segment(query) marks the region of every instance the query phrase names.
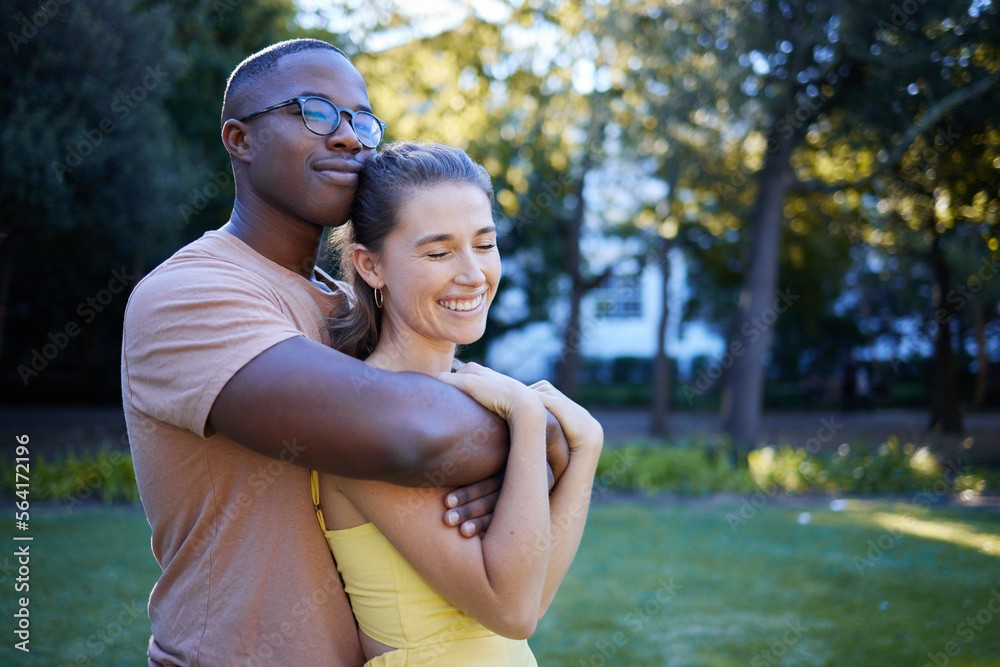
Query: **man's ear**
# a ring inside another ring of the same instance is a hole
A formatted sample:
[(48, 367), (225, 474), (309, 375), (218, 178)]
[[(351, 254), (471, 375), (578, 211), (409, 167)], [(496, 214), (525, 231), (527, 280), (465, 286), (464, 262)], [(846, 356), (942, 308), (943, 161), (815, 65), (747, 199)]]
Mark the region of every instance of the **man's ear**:
[(239, 160), (243, 162), (250, 162), (251, 143), (250, 138), (246, 131), (247, 127), (246, 124), (235, 119), (228, 119), (224, 124), (222, 130), (222, 140), (226, 149), (235, 160)]
[(384, 286), (385, 282), (382, 276), (382, 272), (378, 256), (371, 252), (364, 246), (360, 244), (355, 244), (353, 251), (353, 263), (358, 273), (367, 284), (373, 288), (380, 288)]

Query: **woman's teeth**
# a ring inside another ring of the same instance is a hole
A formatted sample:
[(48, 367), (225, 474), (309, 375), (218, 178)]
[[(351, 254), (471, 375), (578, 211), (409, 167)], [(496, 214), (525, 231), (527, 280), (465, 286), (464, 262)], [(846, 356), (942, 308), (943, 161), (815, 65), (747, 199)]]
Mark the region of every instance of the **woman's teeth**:
[(462, 300), (437, 301), (438, 304), (451, 310), (458, 311), (466, 311), (474, 309), (480, 305), (483, 299), (482, 294), (473, 299), (468, 301)]

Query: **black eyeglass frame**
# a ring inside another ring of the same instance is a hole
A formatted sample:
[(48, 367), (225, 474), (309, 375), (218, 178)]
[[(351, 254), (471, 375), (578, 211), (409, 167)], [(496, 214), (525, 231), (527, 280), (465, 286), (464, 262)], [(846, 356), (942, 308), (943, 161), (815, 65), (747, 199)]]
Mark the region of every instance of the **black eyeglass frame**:
[[(365, 110), (355, 111), (351, 109), (338, 106), (326, 98), (315, 96), (299, 96), (267, 107), (238, 119), (241, 123), (261, 114), (295, 104), (299, 105), (300, 115), (307, 130), (319, 136), (328, 136), (338, 129), (344, 112), (348, 114), (350, 126), (361, 144), (367, 148), (374, 149), (381, 143), (384, 138), (387, 124), (369, 111)], [(304, 111), (304, 103), (311, 99), (317, 99), (327, 103), (335, 109), (337, 121), (329, 132), (325, 133), (318, 132), (308, 125)], [(354, 117), (360, 113), (364, 113), (374, 118), (381, 128), (381, 136), (375, 146), (368, 146), (358, 132), (354, 124)]]

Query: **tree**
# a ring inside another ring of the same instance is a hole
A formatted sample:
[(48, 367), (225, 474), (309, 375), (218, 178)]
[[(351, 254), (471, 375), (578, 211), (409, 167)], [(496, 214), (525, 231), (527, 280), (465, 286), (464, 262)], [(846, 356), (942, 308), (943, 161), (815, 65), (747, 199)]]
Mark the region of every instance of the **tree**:
[[(558, 384), (568, 395), (574, 395), (582, 330), (579, 307), (585, 294), (598, 285), (609, 270), (594, 271), (580, 245), (587, 219), (586, 181), (601, 164), (609, 117), (605, 110), (616, 93), (615, 85), (581, 87), (573, 72), (574, 57), (600, 61), (604, 56), (593, 40), (578, 40), (582, 16), (590, 7), (556, 2), (514, 9), (504, 27), (472, 14), (451, 30), (418, 39), (371, 56), (358, 54), (356, 61), (370, 82), (369, 94), (395, 137), (437, 140), (461, 147), (486, 166), (494, 180), (498, 203), (507, 219), (502, 225), (505, 278), (486, 337), (530, 322), (549, 319), (553, 297), (568, 297), (568, 311), (562, 326), (564, 342)], [(524, 294), (524, 307), (506, 308), (504, 292)], [(548, 45), (543, 54), (537, 47), (542, 40)]]
[[(78, 375), (84, 368), (117, 368), (121, 326), (114, 322), (124, 307), (124, 295), (143, 267), (147, 250), (170, 235), (171, 227), (163, 224), (180, 195), (182, 181), (172, 169), (179, 159), (169, 121), (159, 102), (170, 94), (184, 59), (169, 49), (170, 30), (165, 9), (136, 14), (132, 2), (109, 4), (84, 0), (70, 4), (14, 2), (8, 13), (20, 23), (19, 31), (9, 33), (0, 74), (0, 106), (5, 122), (2, 137), (0, 207), (4, 212), (2, 227), (2, 276), (5, 384), (30, 395), (44, 385), (64, 386), (84, 378)], [(114, 373), (98, 376), (110, 381), (91, 383), (94, 394), (118, 385)]]
[[(758, 178), (757, 198), (750, 221), (745, 283), (739, 301), (739, 322), (761, 321), (774, 300), (785, 204), (793, 191), (831, 192), (864, 186), (894, 164), (917, 137), (957, 107), (997, 85), (997, 71), (978, 72), (972, 83), (937, 77), (937, 89), (947, 92), (939, 104), (925, 107), (900, 103), (914, 74), (936, 51), (956, 48), (971, 21), (951, 3), (930, 1), (916, 6), (920, 21), (896, 7), (888, 17), (881, 16), (882, 8), (856, 2), (836, 2), (823, 5), (805, 0), (754, 1), (739, 27), (740, 39), (730, 56), (746, 62), (748, 77), (742, 89), (760, 102), (759, 122), (767, 140), (767, 151)], [(739, 448), (754, 446), (762, 403), (765, 361), (770, 350), (774, 330), (768, 326), (754, 341), (747, 341), (747, 353), (735, 359), (727, 385), (726, 426)], [(809, 165), (809, 133), (820, 133), (829, 143), (853, 146), (854, 159), (842, 162)], [(855, 172), (868, 172), (863, 178), (850, 178)]]
[(42, 3), (7, 0), (3, 14), (13, 20), (0, 71), (0, 111), (5, 119), (0, 141), (0, 327), (0, 356), (3, 391), (11, 400), (114, 401), (119, 391), (121, 319), (129, 291), (148, 269), (228, 214), (232, 186), (227, 154), (218, 143), (219, 111), (227, 74), (240, 59), (277, 37), (288, 36), (286, 21), (295, 14), (290, 0), (235, 4), (207, 0), (167, 3), (157, 0), (126, 0), (114, 3), (80, 0), (69, 3)]

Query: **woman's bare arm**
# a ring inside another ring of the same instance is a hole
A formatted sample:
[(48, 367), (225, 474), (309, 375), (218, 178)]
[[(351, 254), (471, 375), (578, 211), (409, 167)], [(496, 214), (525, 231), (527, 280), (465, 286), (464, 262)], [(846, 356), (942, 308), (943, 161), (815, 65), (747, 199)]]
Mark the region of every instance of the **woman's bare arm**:
[(548, 551), (536, 548), (549, 540), (548, 488), (545, 461), (545, 411), (540, 401), (530, 402), (522, 399), (513, 404), (510, 411), (512, 441), (505, 479), (489, 531), (479, 540), (464, 539), (434, 520), (430, 511), (435, 499), (420, 490), (376, 482), (335, 477), (335, 484), (365, 519), (373, 522), (412, 566), (447, 600), (491, 630), (508, 637), (525, 638), (534, 632), (547, 570)]
[(547, 545), (549, 549), (548, 569), (539, 614), (539, 619), (547, 611), (573, 560), (580, 544), (588, 512), (594, 477), (603, 443), (603, 428), (586, 410), (567, 398), (547, 382), (543, 381), (532, 386), (539, 394), (548, 410), (558, 418), (569, 442), (570, 452), (569, 465), (550, 496), (551, 543)]

